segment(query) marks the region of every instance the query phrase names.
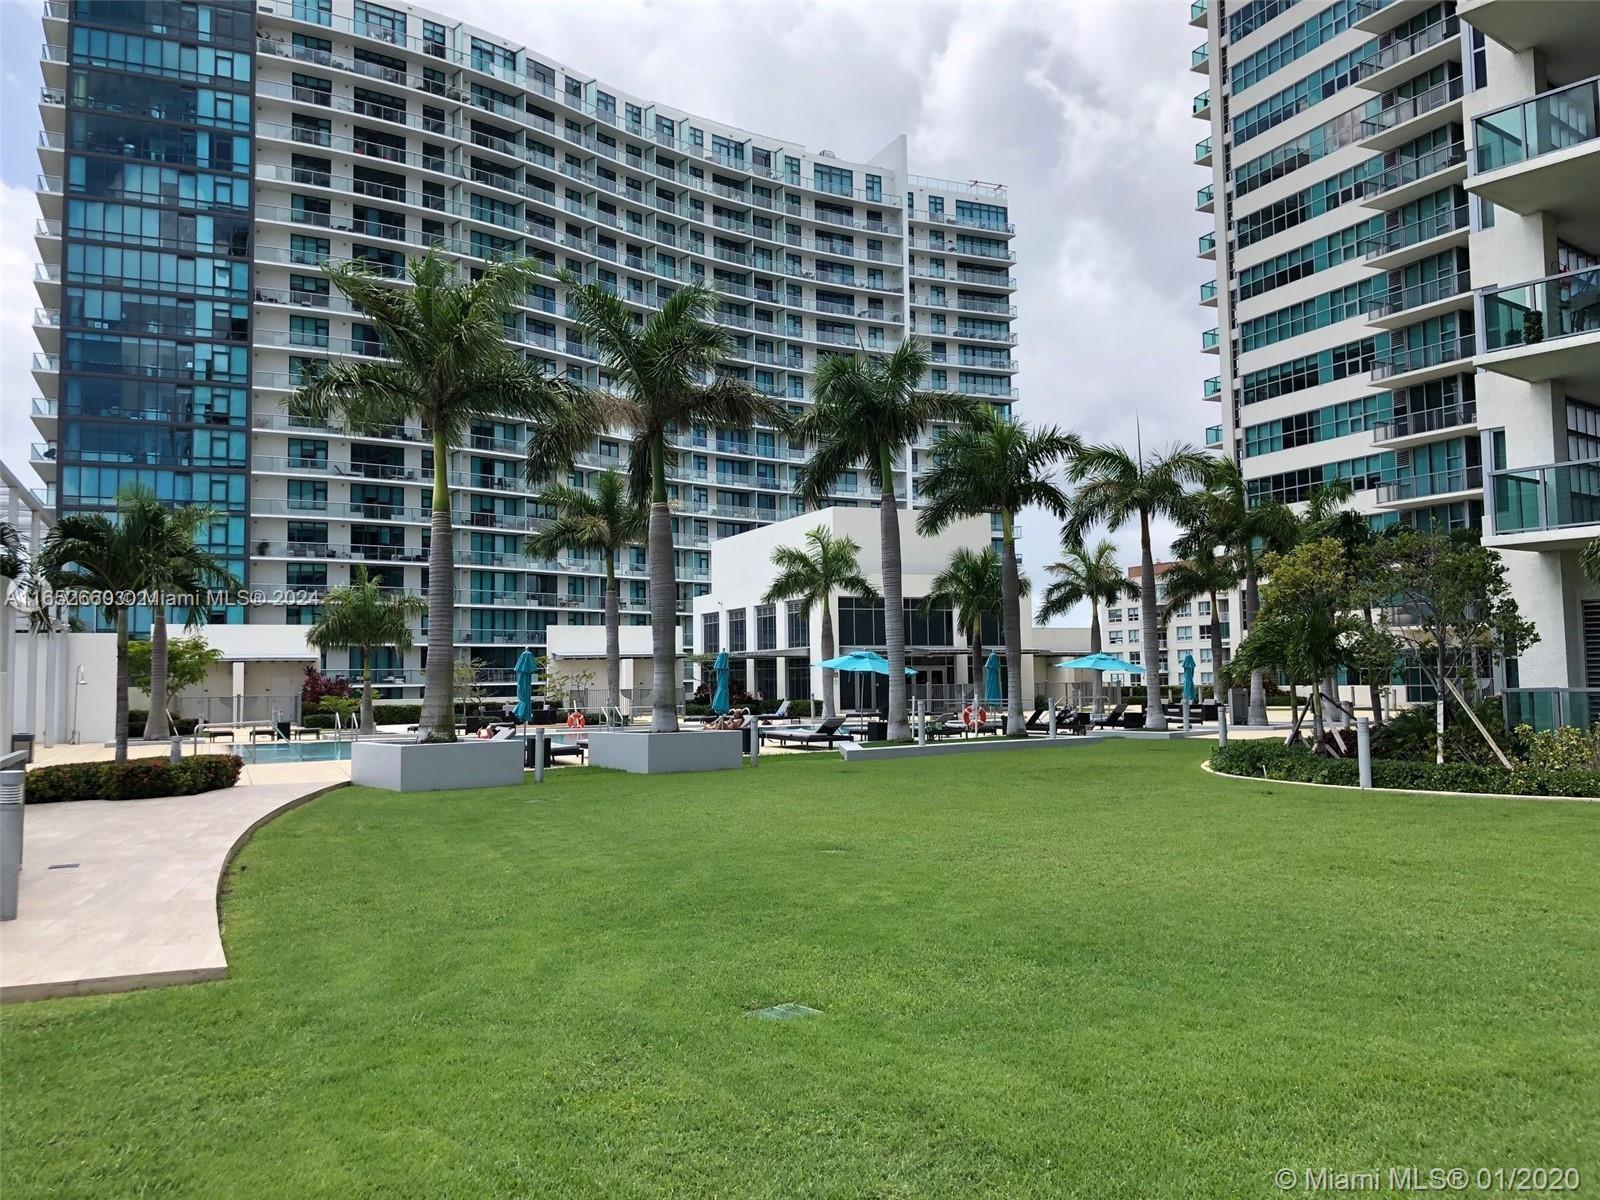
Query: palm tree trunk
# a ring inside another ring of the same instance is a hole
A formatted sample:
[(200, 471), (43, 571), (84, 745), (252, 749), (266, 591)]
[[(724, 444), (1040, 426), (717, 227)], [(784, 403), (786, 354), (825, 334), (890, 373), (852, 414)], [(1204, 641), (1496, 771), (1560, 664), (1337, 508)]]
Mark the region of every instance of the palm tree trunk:
[(453, 590), (454, 559), (451, 520), (451, 495), (448, 487), (449, 447), (442, 432), (436, 427), (433, 440), (434, 478), (430, 524), (427, 661), (418, 732), (418, 742), (452, 742), (456, 740), (453, 712), (454, 605)]
[(1145, 729), (1166, 730), (1167, 724), (1161, 702), (1160, 679), (1161, 654), (1157, 626), (1156, 584), (1149, 518), (1148, 512), (1140, 511), (1141, 544), (1141, 620), (1144, 651), (1142, 664), (1145, 668)]
[(659, 437), (651, 447), (652, 469), (652, 501), (649, 519), (647, 555), (650, 584), (649, 598), (652, 634), (652, 732), (676, 732), (678, 728), (676, 704), (676, 584), (670, 513), (668, 505), (664, 460), (666, 450), (664, 437)]
[(1002, 628), (1007, 660), (1007, 735), (1024, 736), (1022, 684), (1022, 644), (1020, 622), (1020, 581), (1015, 548), (1013, 514), (1002, 511)]
[[(1098, 599), (1091, 596), (1090, 654), (1096, 654), (1102, 652), (1102, 637)], [(1097, 719), (1103, 716), (1103, 705), (1102, 684), (1103, 672), (1097, 670), (1093, 673), (1092, 694), (1092, 715)]]
[(1323, 745), (1324, 737), (1324, 726), (1322, 698), (1320, 684), (1313, 681), (1312, 693), (1308, 700), (1312, 715), (1313, 734), (1312, 745), (1313, 753), (1320, 753)]
[(887, 732), (890, 741), (910, 738), (907, 708), (901, 542), (894, 488), (892, 449), (886, 445), (880, 449), (880, 516), (886, 648), (889, 666)]
[(149, 709), (143, 734), (144, 740), (165, 740), (169, 735), (169, 725), (167, 717), (168, 697), (168, 634), (165, 606), (157, 603), (152, 608)]
[[(830, 597), (824, 594), (821, 599), (822, 612), (820, 649), (823, 660), (830, 660), (836, 655)], [(823, 710), (822, 715), (824, 719), (832, 718), (836, 714), (835, 695), (835, 673), (832, 669), (822, 668)]]
[(615, 552), (608, 550), (606, 554), (606, 583), (605, 606), (606, 640), (607, 700), (608, 708), (616, 709), (620, 708), (620, 622), (618, 584), (615, 571)]
[[(1382, 707), (1382, 686), (1375, 672), (1369, 674), (1369, 701), (1372, 712), (1372, 724), (1374, 728), (1381, 728), (1383, 724)], [(1369, 630), (1375, 629), (1375, 625), (1372, 604), (1366, 603), (1363, 609), (1365, 621)]]
[(1220, 709), (1225, 702), (1221, 686), (1224, 667), (1224, 653), (1217, 593), (1213, 589), (1210, 593), (1211, 611), (1210, 638), (1213, 662), (1213, 697)]
[(126, 609), (118, 609), (116, 620), (114, 737), (115, 741), (114, 762), (121, 763), (127, 762), (128, 734), (128, 710), (129, 665), (128, 658), (129, 636), (129, 617)]
[(360, 708), (359, 731), (360, 736), (372, 736), (376, 733), (373, 706), (371, 650), (363, 646), (362, 650), (363, 662), (363, 691)]
[[(1268, 724), (1264, 674), (1261, 669), (1251, 671), (1248, 716), (1247, 724), (1264, 726)], [(1246, 570), (1244, 596), (1244, 625), (1246, 629), (1253, 628), (1259, 607), (1259, 587), (1256, 569), (1253, 564)]]

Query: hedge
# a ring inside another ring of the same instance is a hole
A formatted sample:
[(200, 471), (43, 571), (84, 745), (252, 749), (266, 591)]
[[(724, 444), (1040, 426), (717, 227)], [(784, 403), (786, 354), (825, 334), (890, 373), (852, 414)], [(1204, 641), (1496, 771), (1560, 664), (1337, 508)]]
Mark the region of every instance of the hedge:
[[(137, 739), (141, 737), (148, 719), (148, 711), (130, 709), (128, 716), (128, 727), (130, 738)], [(196, 718), (176, 718), (172, 723), (174, 731), (185, 736), (192, 735), (198, 722)]]
[[(1373, 759), (1373, 787), (1439, 792), (1472, 792), (1513, 795), (1600, 796), (1600, 771), (1547, 770), (1518, 765), (1514, 770), (1463, 763), (1440, 764), (1416, 761)], [(1350, 787), (1359, 787), (1359, 768), (1355, 759), (1338, 759), (1314, 755), (1307, 746), (1287, 746), (1272, 739), (1237, 740), (1213, 752), (1210, 761), (1213, 769), (1221, 773), (1288, 781), (1319, 783)]]
[(88, 800), (125, 800), (177, 795), (188, 795), (235, 786), (244, 763), (237, 755), (204, 754), (186, 758), (175, 765), (162, 758), (138, 759), (123, 763), (74, 763), (38, 768), (27, 773), (25, 799), (28, 804)]

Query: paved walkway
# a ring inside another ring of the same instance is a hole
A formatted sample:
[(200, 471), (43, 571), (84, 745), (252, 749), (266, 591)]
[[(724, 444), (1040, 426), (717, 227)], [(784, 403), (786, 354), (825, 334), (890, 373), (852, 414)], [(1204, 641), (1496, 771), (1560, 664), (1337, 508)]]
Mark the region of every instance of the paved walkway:
[(92, 801), (46, 804), (27, 807), (18, 919), (0, 925), (0, 1003), (55, 996), (121, 991), (227, 977), (227, 966), (218, 925), (217, 889), (227, 862), (252, 831), (270, 817), (331, 787), (325, 779), (253, 784), (195, 796), (116, 802)]

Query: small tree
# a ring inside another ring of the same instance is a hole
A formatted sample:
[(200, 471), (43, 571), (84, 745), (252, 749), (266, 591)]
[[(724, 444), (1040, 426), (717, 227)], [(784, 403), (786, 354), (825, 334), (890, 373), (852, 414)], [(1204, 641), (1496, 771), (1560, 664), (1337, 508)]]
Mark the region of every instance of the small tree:
[(1402, 647), (1409, 652), (1436, 689), (1435, 714), (1436, 762), (1444, 762), (1446, 694), (1453, 682), (1469, 699), (1477, 694), (1481, 663), (1493, 655), (1512, 658), (1539, 640), (1533, 624), (1522, 617), (1507, 582), (1504, 564), (1496, 552), (1482, 546), (1475, 532), (1402, 529), (1377, 545), (1377, 568), (1393, 601), (1380, 622)]
[[(175, 694), (204, 680), (211, 667), (221, 663), (224, 657), (222, 651), (208, 644), (202, 634), (170, 640), (167, 647), (167, 683), (170, 694)], [(129, 656), (129, 680), (132, 687), (149, 692), (152, 675), (152, 642), (138, 642), (130, 645)]]
[(418, 596), (386, 594), (363, 565), (352, 566), (352, 579), (348, 586), (332, 588), (326, 593), (319, 620), (307, 630), (307, 643), (320, 649), (354, 649), (360, 652), (363, 675), (360, 733), (369, 735), (375, 732), (372, 705), (372, 660), (375, 649), (391, 647), (402, 654), (411, 647), (410, 622), (429, 612), (428, 602)]
[[(958, 630), (967, 635), (970, 661), (969, 677), (973, 687), (977, 686), (983, 658), (983, 620), (986, 616), (998, 618), (1005, 607), (1002, 557), (991, 545), (978, 550), (962, 546), (953, 551), (944, 568), (931, 581), (923, 606), (925, 611), (938, 604), (947, 605), (951, 610)], [(1029, 580), (1022, 576), (1019, 580), (1020, 594), (1028, 594)]]

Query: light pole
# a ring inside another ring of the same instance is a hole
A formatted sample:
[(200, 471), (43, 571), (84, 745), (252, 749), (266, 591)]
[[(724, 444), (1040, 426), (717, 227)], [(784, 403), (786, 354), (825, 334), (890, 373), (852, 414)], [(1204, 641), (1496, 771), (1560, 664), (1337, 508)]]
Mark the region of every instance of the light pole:
[(87, 684), (86, 669), (80, 664), (77, 671), (76, 682), (74, 693), (73, 729), (69, 740), (72, 745), (80, 743), (79, 712), (81, 701), (81, 688)]

